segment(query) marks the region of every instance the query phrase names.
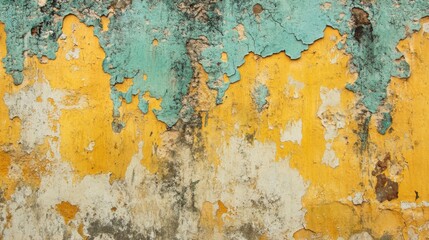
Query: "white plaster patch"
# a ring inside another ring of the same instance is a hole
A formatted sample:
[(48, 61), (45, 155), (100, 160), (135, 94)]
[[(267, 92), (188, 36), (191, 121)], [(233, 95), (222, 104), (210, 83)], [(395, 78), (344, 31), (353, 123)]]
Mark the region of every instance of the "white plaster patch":
[(322, 159), (322, 163), (323, 163), (333, 168), (335, 168), (339, 166), (339, 160), (335, 152), (332, 148), (332, 145), (329, 141), (327, 144), (326, 142), (326, 146)]
[(330, 59), (330, 63), (332, 64), (336, 64), (338, 61), (338, 59), (340, 55), (337, 53)]
[[(298, 99), (300, 95), (300, 91), (305, 87), (305, 84), (292, 78), (290, 75), (288, 78), (288, 84), (294, 88), (293, 98)], [(287, 85), (286, 90), (287, 96), (289, 93), (289, 89)]]
[(59, 128), (58, 121), (61, 114), (61, 109), (68, 109), (80, 107), (83, 103), (80, 98), (79, 105), (68, 106), (61, 100), (70, 93), (64, 91), (51, 89), (51, 88), (47, 80), (43, 82), (38, 82), (24, 88), (18, 92), (13, 94), (6, 93), (4, 97), (5, 104), (8, 106), (10, 120), (16, 117), (21, 120), (21, 137), (20, 141), (24, 151), (31, 152), (36, 145), (42, 144), (46, 136), (59, 136)]
[(74, 48), (67, 52), (65, 56), (66, 60), (68, 60), (68, 61), (72, 59), (78, 59), (80, 54), (80, 49), (75, 47), (76, 48)]
[(407, 232), (408, 234), (408, 240), (418, 240), (419, 238), (419, 234), (415, 232), (413, 228), (411, 227), (409, 227)]
[(52, 120), (58, 120), (60, 115), (58, 106), (54, 104), (60, 102), (65, 95), (65, 92), (57, 90), (52, 90), (48, 82), (36, 82), (34, 85), (26, 87), (20, 91), (14, 94), (10, 94), (6, 93), (4, 97), (5, 104), (8, 106), (10, 120), (16, 117), (21, 120), (21, 142), (25, 151), (30, 152), (35, 146), (43, 143), (46, 136), (58, 136), (58, 133), (53, 130), (55, 124)]
[(92, 152), (93, 151), (96, 144), (95, 141), (90, 141), (90, 142), (86, 148), (85, 146), (85, 150), (89, 152)]
[(238, 35), (238, 40), (242, 41), (243, 40), (247, 39), (245, 32), (245, 29), (243, 24), (239, 24), (233, 29), (236, 30), (239, 36)]
[(349, 239), (350, 240), (371, 240), (373, 239), (371, 235), (367, 232), (360, 232), (362, 233), (357, 233), (352, 235)]
[(318, 110), (317, 114), (321, 121), (325, 129), (324, 137), (326, 141), (326, 148), (321, 162), (333, 168), (339, 167), (339, 160), (332, 148), (332, 144), (334, 140), (338, 135), (338, 130), (345, 127), (345, 117), (341, 109), (340, 103), (340, 99), (341, 93), (338, 89), (329, 89), (325, 87), (321, 87), (320, 92), (320, 96), (322, 103)]
[[(223, 217), (224, 225), (228, 231), (216, 235), (215, 239), (230, 239), (234, 236), (241, 236), (242, 227), (251, 224), (257, 232), (265, 232), (272, 239), (292, 238), (294, 232), (305, 226), (304, 218), (305, 212), (301, 200), (307, 189), (307, 184), (296, 170), (291, 169), (287, 160), (275, 161), (276, 147), (274, 143), (261, 143), (256, 141), (251, 145), (243, 138), (231, 138), (229, 144), (224, 145), (219, 151), (221, 162), (217, 169), (208, 161), (193, 160), (191, 149), (182, 145), (178, 148), (168, 146), (175, 150), (174, 159), (170, 159), (176, 173), (171, 180), (161, 178), (156, 174), (152, 174), (140, 163), (143, 158), (143, 142), (139, 143), (139, 150), (132, 158), (125, 174), (125, 178), (111, 183), (109, 174), (89, 175), (80, 180), (76, 178), (74, 171), (68, 163), (62, 161), (58, 153), (52, 154), (52, 160), (48, 166), (51, 174), (43, 176), (38, 190), (24, 186), (18, 189), (5, 204), (6, 211), (11, 214), (10, 223), (3, 231), (5, 239), (81, 239), (76, 226), (84, 224), (83, 233), (95, 239), (109, 239), (115, 236), (109, 232), (102, 232), (103, 228), (131, 233), (134, 238), (159, 239), (162, 231), (170, 231), (173, 235), (164, 239), (200, 239), (204, 237), (199, 230), (201, 208), (204, 202), (213, 202), (222, 201), (229, 210)], [(64, 201), (77, 206), (79, 210), (74, 219), (67, 225), (56, 210), (56, 204)], [(52, 149), (60, 146), (52, 143)], [(94, 223), (99, 227), (93, 228)]]
[(347, 199), (350, 201), (355, 205), (361, 205), (363, 203), (364, 199), (363, 197), (364, 193), (361, 192), (357, 192), (353, 195), (355, 196), (349, 196)]
[(429, 33), (429, 23), (424, 23), (422, 27), (424, 32), (427, 33)]
[(413, 202), (401, 201), (400, 205), (402, 210), (405, 210), (418, 208), (425, 207), (429, 207), (429, 202), (425, 201), (423, 201), (420, 203)]
[(301, 119), (297, 120), (299, 121), (289, 121), (286, 126), (284, 131), (281, 134), (281, 142), (286, 142), (288, 141), (299, 144), (300, 146), (302, 139), (302, 128), (303, 128)]
[(224, 146), (220, 153), (221, 157), (221, 163), (215, 177), (216, 181), (211, 184), (212, 190), (205, 189), (205, 192), (211, 192), (215, 193), (209, 201), (213, 202), (220, 199), (230, 210), (225, 221), (227, 227), (237, 228), (250, 221), (252, 225), (261, 227), (260, 231), (267, 232), (270, 239), (280, 239), (286, 236), (291, 239), (294, 232), (300, 229), (304, 226), (304, 219), (305, 211), (302, 206), (301, 199), (306, 191), (307, 185), (297, 171), (290, 168), (288, 160), (275, 161), (276, 147), (274, 143), (264, 144), (256, 141), (251, 145), (243, 139), (235, 138), (231, 138), (229, 144)]
[(38, 3), (39, 7), (42, 7), (46, 5), (46, 0), (38, 0)]

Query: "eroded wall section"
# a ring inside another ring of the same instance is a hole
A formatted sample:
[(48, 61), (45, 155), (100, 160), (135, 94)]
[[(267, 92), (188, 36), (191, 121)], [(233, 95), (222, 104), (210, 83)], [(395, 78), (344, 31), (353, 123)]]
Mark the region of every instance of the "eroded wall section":
[(0, 203), (0, 231), (2, 239), (426, 239), (429, 235), (428, 143), (429, 97), (427, 93), (429, 78), (429, 2), (425, 0), (334, 0), (263, 0), (257, 1), (195, 0), (0, 0)]

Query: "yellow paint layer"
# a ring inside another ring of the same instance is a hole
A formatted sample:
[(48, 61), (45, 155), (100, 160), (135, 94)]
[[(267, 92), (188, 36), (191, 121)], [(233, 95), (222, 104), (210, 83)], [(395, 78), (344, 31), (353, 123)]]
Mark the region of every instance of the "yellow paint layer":
[[(71, 15), (64, 18), (63, 29), (65, 38), (59, 38), (59, 48), (56, 59), (44, 64), (39, 63), (35, 58), (27, 59), (32, 70), (27, 75), (36, 74), (35, 71), (43, 75), (49, 82), (52, 88), (67, 91), (72, 96), (64, 98), (64, 105), (73, 106), (62, 110), (59, 121), (60, 131), (60, 151), (62, 159), (71, 163), (77, 174), (82, 177), (89, 174), (111, 173), (111, 179), (123, 178), (127, 167), (133, 155), (137, 153), (139, 142), (144, 142), (142, 163), (152, 172), (156, 172), (157, 166), (154, 155), (156, 148), (161, 142), (160, 136), (166, 129), (165, 125), (157, 120), (151, 109), (147, 115), (143, 116), (137, 105), (137, 99), (134, 97), (132, 104), (126, 104), (121, 109), (122, 120), (126, 126), (120, 133), (115, 133), (112, 129), (113, 118), (112, 114), (113, 104), (110, 97), (109, 75), (102, 70), (102, 61), (106, 56), (99, 45), (98, 40), (92, 33), (93, 29), (82, 24), (77, 17)], [(118, 88), (128, 88), (130, 80), (128, 80)]]
[[(399, 200), (414, 202), (416, 195), (414, 191), (419, 192), (419, 204), (422, 200), (429, 201), (429, 187), (427, 180), (429, 169), (429, 162), (427, 158), (429, 154), (429, 149), (428, 145), (429, 141), (428, 127), (429, 115), (429, 98), (427, 91), (429, 88), (429, 67), (429, 33), (425, 32), (421, 30), (401, 42), (398, 47), (405, 55), (407, 61), (411, 67), (411, 77), (407, 80), (393, 79), (390, 88), (391, 96), (394, 107), (392, 131), (383, 138), (382, 136), (373, 140), (387, 152), (390, 152), (396, 161), (402, 161), (407, 167), (404, 169), (399, 169), (398, 175), (403, 175), (403, 179), (399, 186)], [(422, 24), (429, 24), (429, 18), (422, 19)]]
[[(20, 182), (29, 184), (32, 186), (38, 186), (40, 182), (40, 177), (44, 172), (37, 162), (44, 158), (37, 154), (28, 154), (23, 152), (19, 143), (21, 131), (21, 121), (19, 118), (9, 119), (9, 110), (4, 101), (5, 94), (14, 94), (26, 86), (32, 84), (32, 81), (27, 81), (26, 83), (19, 86), (15, 86), (11, 76), (5, 72), (2, 61), (0, 61), (0, 144), (0, 177), (1, 189), (4, 198), (9, 199), (14, 192), (19, 180)], [(0, 59), (4, 58), (7, 52), (6, 45), (6, 38), (5, 27), (3, 23), (0, 23)], [(14, 169), (19, 169), (23, 175), (18, 178), (13, 178), (9, 175), (10, 171), (9, 172), (12, 162), (15, 166)], [(44, 146), (39, 146), (38, 149), (45, 149), (46, 145)]]

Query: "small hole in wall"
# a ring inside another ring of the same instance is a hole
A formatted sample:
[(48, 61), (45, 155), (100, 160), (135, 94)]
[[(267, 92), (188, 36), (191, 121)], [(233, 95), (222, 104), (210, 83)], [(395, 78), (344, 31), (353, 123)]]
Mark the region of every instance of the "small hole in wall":
[(152, 43), (154, 45), (152, 46), (157, 46), (158, 44), (158, 40), (156, 39), (154, 39)]

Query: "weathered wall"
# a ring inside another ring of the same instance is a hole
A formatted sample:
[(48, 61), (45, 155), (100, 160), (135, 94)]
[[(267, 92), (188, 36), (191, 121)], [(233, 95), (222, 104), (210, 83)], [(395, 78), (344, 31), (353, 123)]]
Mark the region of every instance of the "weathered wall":
[(3, 239), (423, 239), (429, 238), (428, 134), (429, 108), (429, 2), (425, 0), (258, 0), (235, 1), (229, 0), (0, 0), (0, 93), (0, 231)]

